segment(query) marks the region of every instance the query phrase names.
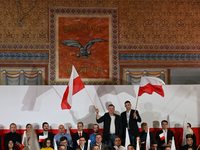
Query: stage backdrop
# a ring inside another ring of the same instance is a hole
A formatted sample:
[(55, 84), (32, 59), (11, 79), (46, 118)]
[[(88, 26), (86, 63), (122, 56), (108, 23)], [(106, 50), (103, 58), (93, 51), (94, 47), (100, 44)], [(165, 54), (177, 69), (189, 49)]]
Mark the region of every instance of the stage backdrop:
[[(3, 137), (4, 132), (8, 132), (10, 122), (15, 122), (17, 125), (19, 134), (25, 127), (26, 123), (32, 123), (35, 129), (42, 129), (41, 125), (45, 120), (49, 123), (53, 132), (57, 133), (58, 125), (62, 124), (70, 126), (72, 133), (75, 132), (77, 122), (82, 121), (85, 125), (84, 129), (92, 129), (92, 125), (96, 123), (95, 116), (95, 110), (92, 103), (89, 98), (86, 91), (84, 89), (77, 94), (73, 96), (72, 108), (69, 110), (61, 110), (61, 106), (60, 106), (63, 94), (67, 86), (0, 86), (0, 99), (1, 103), (0, 108), (1, 119), (0, 124), (0, 133)], [(169, 126), (174, 131), (176, 135), (180, 134), (185, 114), (187, 115), (187, 119), (192, 125), (194, 131), (197, 136), (197, 144), (199, 143), (200, 111), (199, 109), (200, 105), (200, 86), (194, 85), (168, 85), (164, 86), (165, 96), (164, 98), (154, 92), (153, 95), (144, 94), (139, 98), (138, 109), (143, 122), (147, 122), (149, 127), (155, 132), (160, 128), (160, 121), (164, 119), (169, 120)], [(117, 115), (124, 111), (125, 111), (124, 102), (129, 99), (132, 103), (132, 108), (134, 109), (139, 86), (127, 85), (126, 86), (102, 85), (94, 86), (85, 86), (102, 116), (107, 110), (107, 106), (112, 102), (115, 106)], [(93, 130), (86, 130), (91, 133)], [(100, 128), (102, 128), (102, 124), (100, 124)]]

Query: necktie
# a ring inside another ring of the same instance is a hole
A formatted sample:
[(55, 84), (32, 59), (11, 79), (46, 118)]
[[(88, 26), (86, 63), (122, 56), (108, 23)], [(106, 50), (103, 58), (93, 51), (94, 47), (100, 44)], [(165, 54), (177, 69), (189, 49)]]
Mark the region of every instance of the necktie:
[(81, 137), (81, 131), (79, 134), (79, 137)]

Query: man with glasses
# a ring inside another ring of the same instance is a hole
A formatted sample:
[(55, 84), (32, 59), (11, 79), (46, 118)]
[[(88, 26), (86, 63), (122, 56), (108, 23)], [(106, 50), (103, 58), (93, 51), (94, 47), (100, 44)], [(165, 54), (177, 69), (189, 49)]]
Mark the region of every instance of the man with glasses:
[(167, 120), (162, 120), (161, 125), (162, 125), (162, 129), (158, 131), (156, 135), (156, 139), (158, 142), (159, 149), (160, 148), (164, 150), (165, 148), (165, 147), (169, 146), (169, 140), (171, 140), (174, 135), (173, 131), (172, 131), (168, 129), (166, 128), (168, 128), (168, 124)]

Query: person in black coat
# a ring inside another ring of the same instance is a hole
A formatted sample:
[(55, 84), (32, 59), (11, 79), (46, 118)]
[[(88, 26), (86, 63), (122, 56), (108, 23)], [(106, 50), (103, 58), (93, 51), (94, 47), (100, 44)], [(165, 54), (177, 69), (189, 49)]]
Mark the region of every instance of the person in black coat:
[[(141, 150), (145, 150), (146, 142), (147, 134), (148, 130), (148, 126), (147, 123), (144, 122), (141, 124), (142, 132), (140, 132), (141, 146)], [(152, 141), (154, 138), (154, 137), (153, 133), (149, 131), (150, 139), (150, 143), (152, 143)]]
[(87, 133), (83, 131), (82, 131), (84, 126), (82, 122), (78, 122), (77, 124), (78, 132), (77, 132), (74, 134), (73, 134), (72, 138), (73, 142), (73, 147), (74, 149), (78, 146), (77, 139), (78, 141), (80, 137), (85, 137), (86, 142), (86, 146), (87, 145), (89, 137), (88, 133)]
[[(169, 143), (169, 139), (170, 141), (174, 135), (173, 131), (172, 131), (168, 129), (166, 128), (168, 128), (168, 124), (167, 120), (163, 120), (161, 123), (162, 127), (162, 129), (158, 131), (157, 130), (156, 139), (158, 142), (158, 144), (159, 148), (164, 149), (166, 148), (164, 147), (171, 146), (167, 143)], [(167, 137), (166, 135), (167, 132)]]
[[(42, 124), (43, 132), (40, 133), (36, 136), (38, 136), (38, 140), (40, 141), (40, 140), (42, 136), (42, 139), (49, 138), (51, 140), (51, 144), (53, 147), (53, 142), (54, 134), (50, 132), (48, 132), (49, 128), (49, 124), (46, 122), (45, 122)], [(41, 149), (42, 147), (43, 142), (39, 142), (39, 144), (40, 146)], [(47, 137), (44, 137), (45, 136)]]
[(75, 148), (75, 150), (78, 148), (81, 148), (83, 150), (87, 150), (87, 146), (89, 145), (86, 144), (86, 140), (84, 136), (81, 136), (79, 140), (80, 141), (80, 145), (77, 145)]
[(181, 150), (188, 150), (189, 147), (193, 149), (194, 150), (196, 150), (198, 146), (195, 146), (197, 145), (192, 142), (194, 142), (193, 139), (193, 135), (191, 134), (187, 134), (186, 137), (186, 145), (183, 146), (182, 145)]
[[(122, 135), (123, 143), (122, 141), (123, 145), (125, 142), (126, 128), (128, 128), (131, 144), (135, 145), (134, 144), (134, 137), (139, 136), (140, 134), (139, 129), (137, 123), (140, 122), (141, 122), (141, 118), (138, 111), (136, 109), (136, 113), (135, 110), (131, 109), (131, 105), (130, 101), (126, 101), (125, 103), (126, 111), (125, 111), (121, 113), (122, 123)], [(127, 117), (128, 115), (129, 116), (128, 118), (130, 119), (127, 119)]]
[(17, 127), (15, 123), (11, 123), (10, 126), (10, 131), (12, 132), (8, 132), (10, 133), (5, 134), (4, 139), (4, 143), (3, 141), (5, 149), (7, 147), (7, 143), (11, 140), (13, 141), (14, 147), (17, 141), (20, 145), (21, 143), (21, 135), (17, 133), (16, 132)]
[(96, 119), (97, 123), (102, 123), (103, 121), (103, 143), (104, 141), (106, 145), (107, 144), (110, 148), (113, 146), (114, 146), (114, 140), (116, 136), (120, 137), (121, 139), (122, 131), (122, 124), (121, 117), (118, 115), (114, 113), (115, 109), (115, 106), (112, 104), (111, 103), (108, 107), (108, 113), (106, 113), (101, 117), (100, 118), (98, 114), (100, 110), (96, 109)]

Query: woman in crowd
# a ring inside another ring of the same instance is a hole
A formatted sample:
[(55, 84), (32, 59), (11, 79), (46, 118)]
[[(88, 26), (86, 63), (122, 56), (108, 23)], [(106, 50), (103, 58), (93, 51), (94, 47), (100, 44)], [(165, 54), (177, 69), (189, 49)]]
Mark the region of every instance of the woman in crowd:
[(12, 140), (9, 140), (7, 143), (5, 150), (16, 150), (18, 149), (14, 148), (14, 144)]
[(50, 138), (46, 138), (43, 143), (43, 148), (40, 150), (53, 150), (53, 148), (51, 146), (51, 142)]
[(24, 147), (28, 146), (28, 138), (30, 138), (32, 125), (31, 124), (27, 124), (26, 127), (26, 131), (24, 131), (24, 133), (22, 137), (22, 142), (24, 143), (21, 143), (25, 146)]

